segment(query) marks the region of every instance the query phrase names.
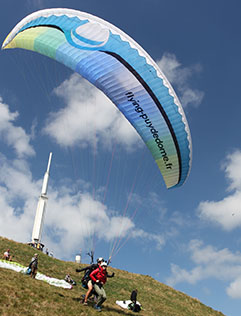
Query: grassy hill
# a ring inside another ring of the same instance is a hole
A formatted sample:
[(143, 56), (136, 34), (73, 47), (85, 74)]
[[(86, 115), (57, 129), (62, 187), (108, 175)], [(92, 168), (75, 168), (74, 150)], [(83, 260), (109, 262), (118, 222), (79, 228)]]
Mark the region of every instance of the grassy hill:
[[(82, 306), (80, 296), (86, 292), (81, 286), (79, 281), (82, 274), (75, 272), (75, 269), (84, 266), (73, 262), (67, 262), (52, 258), (39, 251), (39, 272), (55, 278), (63, 279), (68, 272), (73, 279), (77, 281), (77, 285), (71, 290), (67, 290), (50, 285), (42, 281), (31, 279), (29, 276), (6, 269), (0, 268), (0, 315), (5, 316), (13, 316), (17, 315), (26, 316), (41, 316), (45, 315), (58, 316), (67, 315), (90, 316), (98, 314), (91, 306)], [(105, 287), (107, 295), (107, 301), (104, 303), (101, 315), (106, 316), (136, 315), (155, 316), (220, 316), (224, 314), (206, 306), (196, 299), (192, 298), (161, 283), (148, 276), (141, 275), (115, 269), (108, 267), (110, 273), (115, 272), (115, 278), (109, 279)], [(27, 266), (36, 250), (27, 245), (19, 243), (0, 237), (0, 256), (9, 248), (14, 256), (13, 260), (25, 266)], [(117, 300), (122, 300), (129, 299), (131, 291), (135, 288), (138, 288), (138, 300), (143, 304), (143, 310), (139, 313), (134, 313), (130, 311), (122, 309), (114, 303)]]

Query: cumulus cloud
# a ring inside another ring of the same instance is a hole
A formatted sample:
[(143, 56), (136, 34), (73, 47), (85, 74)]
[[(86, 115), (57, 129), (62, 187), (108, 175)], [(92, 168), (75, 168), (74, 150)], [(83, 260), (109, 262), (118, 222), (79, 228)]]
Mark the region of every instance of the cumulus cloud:
[[(60, 195), (56, 192), (52, 191), (48, 206), (49, 211), (46, 215), (46, 227), (45, 231), (47, 234), (45, 237), (47, 244), (52, 246), (55, 250), (56, 255), (63, 258), (64, 253), (64, 259), (68, 259), (74, 249), (79, 249), (80, 246), (84, 248), (86, 244), (91, 242), (94, 235), (96, 240), (101, 239), (108, 243), (116, 238), (125, 237), (135, 226), (131, 220), (125, 216), (111, 215), (113, 212), (107, 208), (107, 206), (97, 200), (94, 200), (91, 195), (87, 192), (75, 195)], [(89, 243), (87, 247), (91, 247)]]
[(44, 128), (44, 132), (53, 138), (60, 146), (68, 146), (77, 145), (83, 147), (89, 145), (94, 146), (99, 143), (109, 149), (113, 143), (118, 143), (131, 150), (133, 144), (137, 144), (141, 146), (140, 138), (132, 126), (112, 103), (103, 93), (77, 74), (73, 74), (70, 78), (62, 83), (55, 91), (56, 95), (65, 101), (66, 106), (58, 111), (51, 114)]
[(240, 274), (241, 276), (241, 252), (232, 252), (226, 248), (219, 250), (210, 245), (205, 246), (202, 241), (198, 240), (192, 240), (187, 247), (187, 251), (190, 255), (190, 257), (195, 266), (190, 270), (184, 269), (174, 264), (171, 265), (171, 276), (167, 278), (167, 283), (171, 286), (175, 285), (182, 282), (187, 282), (191, 284), (195, 284), (199, 281), (212, 278), (230, 283), (226, 290), (228, 295), (234, 298), (239, 298), (241, 297), (239, 289), (240, 289), (241, 283)]
[(29, 156), (31, 156), (35, 154), (34, 150), (30, 144), (30, 136), (25, 132), (23, 128), (15, 125), (14, 123), (18, 117), (18, 112), (11, 112), (9, 109), (8, 105), (4, 103), (3, 102), (2, 98), (0, 96), (0, 137), (3, 142), (14, 149), (18, 157)]
[[(92, 240), (93, 235), (97, 240), (101, 240), (107, 243), (117, 240), (119, 246), (123, 246), (124, 242), (130, 238), (142, 240), (155, 243), (159, 249), (164, 243), (162, 237), (152, 233), (148, 233), (143, 230), (139, 230), (135, 225), (133, 220), (115, 210), (110, 209), (103, 203), (97, 199), (94, 199), (88, 190), (88, 186), (82, 180), (82, 184), (78, 193), (70, 188), (74, 186), (63, 185), (58, 187), (49, 186), (49, 197), (45, 219), (43, 236), (42, 240), (54, 253), (56, 257), (69, 260), (74, 252), (81, 247), (84, 248)], [(1, 154), (0, 159), (0, 227), (1, 235), (22, 242), (27, 242), (31, 240), (32, 229), (39, 195), (42, 183), (42, 179), (34, 180), (28, 164), (24, 159), (16, 159), (11, 161)]]
[(241, 151), (239, 150), (237, 150), (233, 152), (234, 153), (228, 155), (225, 160), (222, 166), (223, 171), (224, 170), (226, 178), (227, 178), (229, 182), (228, 191), (234, 191), (232, 190), (241, 191)]
[(110, 209), (100, 201), (94, 200), (88, 190), (83, 190), (81, 194), (73, 194), (63, 186), (57, 191), (50, 190), (51, 199), (48, 203), (48, 208), (52, 212), (47, 212), (46, 219), (46, 228), (47, 236), (45, 236), (48, 245), (52, 245), (55, 250), (56, 255), (63, 258), (63, 245), (67, 245), (65, 249), (65, 259), (69, 258), (72, 250), (82, 246), (82, 247), (91, 242), (93, 235), (98, 239), (109, 243), (113, 243), (113, 254), (117, 253), (125, 244), (130, 239), (135, 239), (140, 240), (143, 245), (150, 243), (154, 244), (157, 250), (161, 250), (165, 244), (166, 240), (163, 235), (145, 231), (136, 227), (134, 220), (117, 210)]
[(235, 281), (231, 282), (229, 286), (226, 290), (227, 293), (230, 297), (238, 299), (241, 299), (241, 277), (238, 277)]
[(219, 201), (201, 201), (197, 209), (199, 215), (201, 219), (220, 225), (224, 229), (228, 231), (236, 228), (241, 226), (241, 207), (240, 209), (241, 201), (241, 150), (236, 150), (236, 151), (228, 155), (223, 164), (222, 168), (228, 181), (228, 188), (227, 186), (228, 195)]
[[(56, 256), (68, 259), (74, 250), (84, 245), (85, 239), (87, 239), (95, 233), (96, 237), (104, 240), (108, 242), (119, 235), (119, 226), (123, 226), (121, 233), (124, 236), (129, 233), (129, 230), (135, 226), (131, 220), (125, 217), (119, 216), (111, 216), (112, 212), (102, 203), (98, 200), (94, 200), (88, 192), (84, 192), (75, 194), (64, 187), (57, 189), (50, 187), (49, 192), (50, 198), (47, 205), (47, 210), (45, 220), (45, 235), (43, 238), (49, 248), (53, 249)], [(0, 176), (1, 180), (0, 187), (0, 227), (1, 235), (22, 242), (30, 241), (37, 202), (37, 198), (41, 189), (42, 180), (34, 181), (32, 178), (31, 173), (26, 162), (19, 160), (11, 162), (1, 155), (1, 161)]]
[(164, 236), (160, 234), (149, 233), (141, 229), (137, 229), (132, 232), (132, 237), (137, 238), (137, 237), (142, 239), (146, 241), (153, 242), (155, 243), (156, 247), (157, 250), (161, 250), (165, 244), (166, 242), (166, 240)]
[(1, 165), (0, 170), (0, 212), (0, 226), (1, 236), (8, 237), (21, 242), (26, 242), (30, 240), (31, 228), (33, 224), (33, 210), (36, 209), (36, 198), (39, 194), (40, 190), (40, 183), (32, 181), (31, 173), (25, 161), (18, 159), (11, 161), (7, 160), (3, 155), (0, 155), (0, 161)]
[(161, 59), (157, 61), (157, 63), (162, 71), (163, 71), (167, 78), (172, 84), (176, 86), (177, 92), (183, 107), (191, 106), (196, 107), (200, 105), (202, 101), (205, 93), (197, 89), (192, 88), (190, 82), (193, 76), (201, 72), (201, 67), (199, 64), (189, 67), (183, 67), (174, 54), (169, 53), (165, 53)]

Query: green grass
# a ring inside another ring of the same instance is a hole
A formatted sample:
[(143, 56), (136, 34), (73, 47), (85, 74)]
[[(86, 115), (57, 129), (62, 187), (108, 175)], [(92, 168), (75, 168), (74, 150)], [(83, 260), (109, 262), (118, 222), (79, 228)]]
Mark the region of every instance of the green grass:
[[(85, 290), (80, 286), (81, 273), (76, 273), (74, 269), (85, 266), (72, 262), (67, 262), (52, 258), (39, 251), (39, 272), (55, 278), (63, 279), (68, 272), (73, 279), (77, 281), (77, 286), (74, 286), (72, 290), (67, 290), (52, 286), (44, 282), (29, 278), (29, 276), (6, 269), (0, 269), (0, 315), (5, 316), (13, 316), (17, 315), (26, 316), (42, 316), (46, 315), (57, 316), (67, 315), (90, 316), (98, 314), (91, 306), (83, 306), (80, 299), (81, 295), (85, 294)], [(107, 295), (107, 301), (104, 303), (101, 315), (105, 316), (137, 315), (137, 313), (122, 309), (114, 303), (117, 300), (122, 300), (129, 299), (131, 291), (136, 287), (138, 290), (138, 300), (143, 304), (143, 310), (138, 314), (145, 316), (220, 316), (225, 315), (206, 306), (196, 299), (192, 298), (161, 283), (148, 276), (141, 275), (115, 269), (108, 267), (110, 273), (115, 272), (115, 277), (108, 280), (105, 288)], [(25, 266), (27, 266), (36, 250), (27, 245), (19, 243), (0, 237), (0, 255), (9, 248), (14, 256), (13, 260)]]

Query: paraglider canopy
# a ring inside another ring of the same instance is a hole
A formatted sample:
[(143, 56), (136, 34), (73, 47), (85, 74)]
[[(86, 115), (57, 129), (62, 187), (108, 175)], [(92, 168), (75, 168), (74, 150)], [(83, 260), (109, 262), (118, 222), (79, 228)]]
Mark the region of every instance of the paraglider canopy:
[(147, 53), (130, 37), (113, 25), (95, 16), (75, 10), (54, 8), (38, 11), (28, 16), (18, 23), (5, 40), (1, 49), (12, 48), (21, 48), (31, 50), (55, 59), (79, 73), (107, 95), (135, 128), (151, 152), (160, 170), (168, 189), (169, 188), (182, 185), (186, 179), (190, 171), (192, 155), (191, 140), (188, 124), (181, 105), (173, 89), (163, 73)]

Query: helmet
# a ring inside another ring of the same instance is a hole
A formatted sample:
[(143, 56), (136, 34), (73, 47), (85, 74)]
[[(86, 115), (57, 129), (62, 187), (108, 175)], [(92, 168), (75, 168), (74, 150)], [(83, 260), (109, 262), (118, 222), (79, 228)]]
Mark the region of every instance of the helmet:
[(104, 260), (101, 264), (101, 268), (102, 266), (106, 266), (107, 268), (107, 264)]
[(97, 259), (97, 263), (102, 262), (105, 260), (101, 257)]

